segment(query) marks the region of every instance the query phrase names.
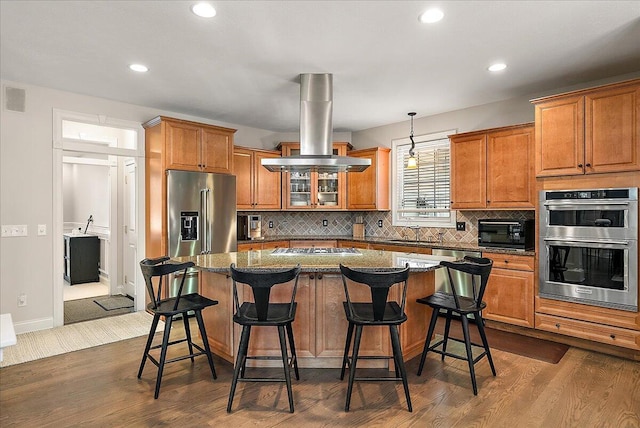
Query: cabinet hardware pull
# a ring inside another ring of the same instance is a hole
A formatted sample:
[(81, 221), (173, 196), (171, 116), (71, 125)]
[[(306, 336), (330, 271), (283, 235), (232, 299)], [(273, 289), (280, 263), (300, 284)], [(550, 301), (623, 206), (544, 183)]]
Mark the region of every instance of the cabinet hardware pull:
[(509, 263), (509, 260), (505, 260), (504, 263), (507, 264)]
[(322, 278), (322, 274), (318, 274), (318, 280), (321, 280)]
[(309, 277), (312, 281), (314, 279), (314, 275), (312, 274), (310, 274)]
[(587, 162), (586, 167), (591, 167), (591, 165), (592, 164), (588, 163)]
[(558, 330), (561, 326), (560, 323), (556, 323), (555, 325), (557, 329), (558, 327)]
[(611, 339), (615, 340), (616, 338), (615, 334), (611, 334), (610, 337)]
[(578, 164), (578, 167), (581, 168), (583, 167), (583, 164)]

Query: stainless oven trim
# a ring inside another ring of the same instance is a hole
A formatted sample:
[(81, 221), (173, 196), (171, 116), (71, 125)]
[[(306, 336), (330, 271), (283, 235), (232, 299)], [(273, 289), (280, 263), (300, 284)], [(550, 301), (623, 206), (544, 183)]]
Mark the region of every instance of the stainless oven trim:
[[(633, 263), (638, 257), (637, 240), (627, 240), (621, 244), (617, 244), (610, 241), (588, 240), (569, 240), (561, 239), (557, 238), (540, 238), (540, 256), (539, 293), (540, 297), (566, 301), (635, 312), (638, 312), (638, 284), (629, 284), (633, 277), (637, 283), (637, 263)], [(593, 244), (594, 248), (611, 249), (624, 249), (624, 262), (627, 268), (624, 274), (625, 290), (616, 290), (587, 286), (561, 283), (548, 280), (550, 266), (546, 262), (549, 258), (549, 246), (554, 244), (573, 247), (583, 247), (587, 244)]]

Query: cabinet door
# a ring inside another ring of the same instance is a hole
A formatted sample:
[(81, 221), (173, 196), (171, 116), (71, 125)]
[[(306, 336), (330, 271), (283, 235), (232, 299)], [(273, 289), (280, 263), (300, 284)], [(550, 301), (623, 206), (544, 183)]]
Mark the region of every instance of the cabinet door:
[(369, 159), (371, 160), (371, 166), (362, 172), (357, 172), (349, 173), (347, 177), (347, 197), (348, 203), (347, 208), (350, 210), (386, 210), (390, 209), (389, 187), (389, 156), (390, 150), (383, 148), (374, 148), (374, 149), (351, 152), (347, 155), (355, 157)]
[(253, 155), (251, 150), (239, 148), (235, 148), (234, 153), (233, 172), (236, 177), (236, 200), (237, 210), (251, 210), (253, 207), (252, 186), (249, 184), (253, 182), (252, 168), (253, 160)]
[(201, 131), (200, 161), (201, 169), (206, 172), (223, 173), (231, 174), (232, 169), (232, 163), (233, 149), (232, 134), (209, 128), (203, 127)]
[[(295, 319), (292, 325), (297, 356), (301, 358), (313, 357), (315, 352), (315, 281), (308, 274), (300, 274), (298, 281), (298, 287), (296, 297), (297, 307)], [(249, 348), (249, 355), (263, 355), (277, 357), (281, 356), (280, 346), (277, 327), (260, 327), (251, 329)], [(293, 282), (287, 284), (275, 285), (271, 292), (270, 303), (286, 303), (290, 302)], [(243, 291), (238, 290), (243, 296), (243, 301), (254, 301), (250, 286), (244, 286)], [(236, 325), (238, 335), (243, 327)]]
[(452, 209), (463, 209), (486, 208), (486, 138), (485, 134), (457, 137), (451, 137), (451, 181)]
[[(280, 156), (279, 153), (268, 153), (256, 151), (254, 154), (253, 166), (254, 170), (253, 179), (253, 200), (255, 208), (266, 209), (281, 209), (281, 185), (282, 173), (278, 172), (271, 172), (261, 165), (261, 160), (265, 158), (275, 158)], [(238, 181), (238, 186), (243, 186), (244, 182)]]
[[(317, 303), (316, 322), (317, 329), (316, 344), (317, 357), (323, 357), (341, 359), (343, 356), (348, 326), (343, 306), (345, 299), (345, 294), (341, 276), (337, 274), (322, 274), (317, 276), (316, 289), (316, 299)], [(359, 352), (360, 356), (371, 355), (389, 355), (390, 351), (389, 329), (385, 326), (372, 326), (364, 328)], [(352, 301), (366, 302), (371, 300), (370, 288), (360, 285), (349, 290)], [(363, 367), (367, 363), (363, 361)], [(383, 360), (386, 366), (388, 362)]]
[[(282, 205), (285, 210), (307, 210), (311, 209), (330, 210), (340, 210), (346, 208), (346, 173), (340, 173), (294, 172), (282, 175)], [(300, 154), (300, 143), (281, 143), (282, 151), (282, 156), (294, 156)], [(343, 156), (347, 154), (348, 143), (334, 143), (333, 154)]]
[(578, 175), (583, 174), (584, 162), (584, 96), (574, 96), (541, 103), (535, 106), (535, 144), (536, 148), (535, 159), (535, 172), (537, 177), (567, 175)]
[(199, 151), (200, 127), (178, 122), (166, 121), (165, 125), (166, 141), (167, 169), (175, 169), (196, 171), (200, 171), (200, 156)]
[(585, 173), (605, 173), (640, 170), (639, 148), (640, 144), (640, 85), (599, 91), (585, 95)]
[(487, 306), (482, 315), (487, 319), (533, 328), (534, 326), (534, 302), (533, 297), (534, 283), (534, 276), (533, 272), (504, 269), (494, 267), (491, 272), (483, 300), (486, 302)]
[(235, 310), (233, 301), (232, 284), (232, 280), (225, 274), (208, 272), (204, 269), (199, 276), (199, 293), (204, 296), (219, 301), (218, 305), (206, 308), (202, 312), (209, 343), (211, 347), (212, 352), (228, 361), (233, 362), (236, 351), (237, 343), (234, 336), (234, 331), (233, 314)]
[(534, 130), (532, 126), (489, 133), (487, 137), (487, 208), (535, 208), (534, 147)]

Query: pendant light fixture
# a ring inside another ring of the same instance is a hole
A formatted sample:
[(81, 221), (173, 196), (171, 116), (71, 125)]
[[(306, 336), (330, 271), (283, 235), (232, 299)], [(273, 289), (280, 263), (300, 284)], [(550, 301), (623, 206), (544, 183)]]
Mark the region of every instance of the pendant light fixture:
[(413, 137), (413, 118), (416, 114), (416, 112), (409, 112), (408, 115), (410, 116), (411, 124), (410, 135), (409, 137), (411, 141), (411, 147), (409, 151), (409, 157), (407, 163), (406, 169), (413, 169), (417, 168), (417, 161), (415, 157), (415, 143)]

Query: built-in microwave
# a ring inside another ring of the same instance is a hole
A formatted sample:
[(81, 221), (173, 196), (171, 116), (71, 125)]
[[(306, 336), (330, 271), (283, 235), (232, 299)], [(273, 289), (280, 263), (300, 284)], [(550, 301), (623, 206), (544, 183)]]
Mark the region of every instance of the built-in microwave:
[(526, 220), (486, 219), (478, 220), (478, 246), (490, 248), (505, 248), (524, 251), (535, 249), (535, 229), (534, 220), (530, 219)]

